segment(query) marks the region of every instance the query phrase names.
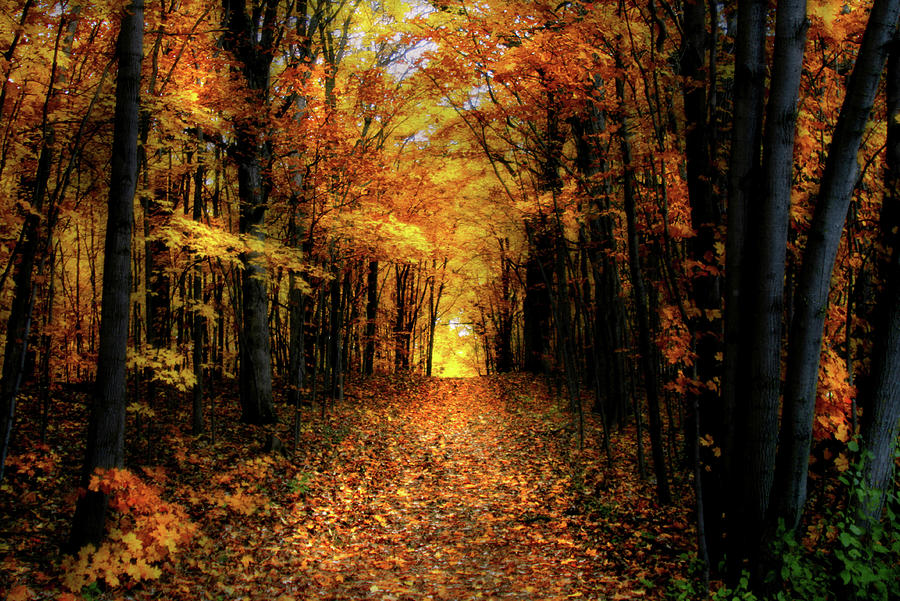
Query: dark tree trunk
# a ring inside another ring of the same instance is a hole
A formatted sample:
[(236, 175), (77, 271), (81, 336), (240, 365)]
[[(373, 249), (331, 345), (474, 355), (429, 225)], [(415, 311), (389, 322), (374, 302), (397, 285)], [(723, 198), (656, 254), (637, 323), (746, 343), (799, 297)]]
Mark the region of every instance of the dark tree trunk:
[(394, 326), (395, 348), (395, 371), (401, 371), (409, 368), (409, 351), (410, 333), (406, 328), (409, 297), (408, 292), (411, 266), (407, 264), (402, 266), (395, 265), (396, 313)]
[(864, 483), (872, 491), (868, 497), (853, 496), (851, 500), (861, 528), (868, 530), (880, 520), (885, 500), (884, 494), (890, 486), (900, 419), (900, 251), (900, 141), (900, 54), (900, 30), (894, 34), (888, 58), (886, 79), (887, 111), (887, 137), (885, 178), (886, 190), (880, 217), (881, 240), (883, 248), (879, 270), (886, 289), (874, 309), (873, 331), (887, 333), (875, 338), (872, 359), (871, 382), (862, 392), (864, 410), (860, 433), (863, 462)]
[(165, 207), (165, 190), (159, 188), (154, 192), (155, 198), (145, 198), (143, 203), (144, 211), (144, 239), (145, 272), (147, 280), (145, 296), (146, 316), (146, 340), (149, 347), (153, 349), (165, 348), (169, 344), (170, 322), (169, 312), (171, 295), (169, 277), (166, 272), (168, 249), (165, 241), (151, 235), (156, 227), (167, 221), (171, 211)]
[(735, 450), (743, 455), (746, 468), (736, 487), (734, 531), (729, 533), (732, 568), (737, 568), (742, 558), (749, 557), (751, 575), (759, 576), (761, 547), (774, 470), (781, 385), (781, 359), (784, 282), (797, 102), (807, 27), (805, 0), (790, 0), (777, 5), (772, 82), (766, 113), (761, 201), (751, 203), (747, 254), (742, 292), (748, 303), (742, 307), (749, 319), (743, 343), (749, 345), (743, 382), (747, 383), (747, 395), (742, 400), (736, 419), (741, 426)]
[(609, 184), (607, 180), (599, 184), (594, 182), (596, 176), (607, 171), (606, 148), (597, 148), (597, 136), (606, 131), (606, 115), (593, 106), (586, 108), (584, 114), (572, 121), (576, 147), (576, 163), (590, 199), (589, 239), (588, 254), (592, 268), (596, 297), (592, 332), (588, 334), (593, 340), (590, 346), (592, 367), (597, 388), (594, 411), (603, 412), (606, 424), (611, 428), (617, 427), (625, 417), (628, 397), (626, 388), (625, 369), (625, 312), (618, 266), (615, 257), (616, 251), (615, 226), (609, 205)]
[[(441, 268), (441, 279), (439, 284), (435, 284), (436, 274), (433, 274), (430, 284), (428, 310), (429, 319), (428, 328), (428, 335), (426, 355), (426, 375), (430, 377), (432, 374), (433, 361), (434, 341), (440, 304), (444, 290), (445, 280), (444, 276), (448, 259), (444, 259)], [(435, 272), (437, 267), (436, 260), (433, 260), (431, 269)]]
[[(306, 352), (305, 323), (308, 300), (298, 281), (298, 274), (292, 270), (289, 274), (289, 289), (288, 294), (289, 316), (288, 369), (288, 383), (287, 398), (289, 406), (295, 407), (295, 421), (299, 427), (299, 408), (306, 375)], [(301, 192), (297, 192), (292, 199), (292, 211), (289, 221), (289, 243), (292, 247), (299, 248), (303, 245), (302, 241), (305, 237), (305, 211), (301, 209)], [(296, 173), (294, 180), (297, 190), (302, 191), (305, 184), (301, 175)]]
[[(87, 449), (80, 485), (86, 490), (91, 476), (98, 468), (106, 469), (123, 465), (126, 397), (126, 360), (128, 337), (131, 265), (131, 240), (134, 198), (138, 168), (137, 146), (139, 125), (139, 100), (143, 38), (143, 0), (133, 0), (123, 15), (118, 40), (118, 70), (107, 226), (104, 261), (103, 288), (96, 387), (87, 434)], [(88, 543), (98, 543), (104, 535), (108, 499), (103, 492), (85, 490), (78, 500), (68, 547), (73, 553)]]
[(525, 293), (523, 303), (523, 344), (524, 362), (523, 369), (527, 372), (537, 374), (549, 373), (548, 355), (549, 351), (547, 336), (550, 330), (551, 305), (550, 290), (546, 280), (552, 278), (553, 269), (552, 256), (553, 248), (545, 218), (527, 220), (525, 225), (529, 242), (529, 252), (525, 265)]
[(900, 127), (896, 120), (900, 111), (900, 36), (895, 36), (888, 68), (888, 106), (887, 191), (882, 209), (881, 228), (888, 261), (883, 269), (885, 280), (885, 290), (876, 305), (873, 330), (880, 333), (873, 341), (871, 379), (867, 388), (862, 391), (864, 410), (860, 434), (862, 444), (864, 481), (872, 493), (865, 497), (854, 495), (850, 498), (861, 528), (868, 530), (880, 519), (884, 504), (884, 494), (891, 486), (900, 417), (900, 209), (900, 185)]
[[(243, 422), (257, 424), (277, 422), (273, 402), (270, 339), (268, 324), (268, 301), (266, 283), (267, 272), (262, 254), (254, 251), (247, 251), (241, 257), (244, 267), (241, 277), (242, 305), (240, 335), (240, 398)], [(258, 206), (253, 209), (241, 203), (241, 232), (258, 241), (264, 240), (264, 206)], [(259, 165), (252, 165), (253, 169), (245, 169), (246, 165), (239, 167), (239, 186), (242, 198), (257, 196), (250, 193), (247, 188), (261, 185)]]
[[(743, 407), (747, 383), (742, 378), (748, 374), (740, 368), (746, 360), (748, 334), (744, 327), (747, 320), (744, 313), (751, 288), (744, 288), (745, 259), (749, 204), (757, 197), (761, 166), (761, 144), (765, 87), (765, 46), (767, 1), (763, 0), (740, 0), (738, 6), (738, 28), (736, 41), (734, 114), (729, 169), (726, 253), (724, 353), (722, 383), (721, 425), (719, 439), (713, 438), (722, 451), (722, 463), (713, 468), (704, 482), (704, 500), (707, 518), (706, 531), (711, 564), (715, 566), (724, 558), (726, 521), (722, 519), (731, 503), (728, 498), (728, 489), (738, 490), (738, 483), (731, 467), (741, 451), (734, 447), (735, 422), (734, 418), (739, 398)], [(707, 434), (701, 424), (701, 435)], [(733, 528), (740, 528), (735, 521)]]
[(509, 243), (509, 238), (498, 239), (500, 251), (500, 273), (501, 285), (496, 332), (495, 347), (496, 364), (495, 368), (498, 373), (507, 373), (513, 370), (514, 362), (512, 350), (513, 304), (511, 285), (511, 265), (508, 257)]
[(299, 405), (305, 377), (306, 366), (305, 353), (305, 337), (304, 318), (306, 311), (306, 297), (297, 284), (297, 275), (292, 272), (289, 276), (289, 328), (290, 332), (289, 351), (289, 365), (288, 404), (292, 406)]
[(378, 279), (379, 263), (377, 260), (369, 261), (367, 276), (367, 292), (365, 332), (364, 336), (365, 342), (363, 358), (363, 373), (371, 376), (374, 372), (374, 365), (376, 341), (376, 332), (378, 305)]
[[(342, 350), (343, 311), (342, 276), (338, 271), (330, 283), (330, 315), (328, 352), (330, 372), (330, 394), (332, 399), (340, 399), (342, 392), (343, 361)], [(344, 279), (349, 277), (349, 271), (343, 275)]]
[[(857, 155), (900, 13), (900, 0), (876, 0), (873, 5), (832, 139), (797, 281), (793, 321), (791, 325), (781, 437), (774, 501), (777, 514), (792, 529), (798, 526), (806, 498), (809, 453), (811, 443), (822, 336), (834, 263), (850, 201), (858, 175)], [(889, 293), (884, 302), (888, 308), (891, 302)], [(882, 348), (883, 358), (891, 353)]]
[[(10, 259), (10, 268), (18, 256), (13, 277), (13, 298), (7, 323), (2, 374), (0, 378), (0, 482), (4, 479), (5, 465), (14, 426), (17, 396), (22, 379), (27, 376), (26, 370), (35, 293), (35, 269), (41, 274), (50, 252), (55, 209), (52, 195), (47, 207), (48, 188), (53, 158), (54, 131), (49, 119), (50, 105), (56, 94), (56, 78), (64, 82), (67, 74), (58, 61), (60, 49), (66, 54), (71, 53), (72, 36), (78, 20), (62, 14), (59, 21), (50, 72), (50, 82), (44, 99), (41, 120), (41, 134), (35, 179), (22, 182), (23, 194), (29, 198), (32, 210), (26, 214), (19, 239)], [(8, 61), (21, 34), (17, 32), (6, 55)], [(0, 103), (1, 113), (7, 83), (4, 79)], [(30, 7), (30, 2), (23, 7), (23, 23)], [(0, 281), (0, 290), (7, 276), (7, 270)], [(71, 11), (77, 16), (80, 9), (76, 8)]]
[(649, 427), (658, 501), (662, 504), (671, 504), (671, 496), (664, 457), (660, 416), (657, 365), (652, 339), (646, 292), (641, 266), (636, 220), (634, 181), (634, 171), (632, 162), (631, 149), (624, 103), (624, 81), (619, 77), (616, 81), (616, 89), (620, 111), (619, 120), (619, 140), (624, 165), (623, 188), (623, 196), (627, 227), (629, 265), (631, 272), (633, 298), (638, 331), (638, 342), (647, 403)]
[[(204, 361), (206, 322), (202, 309), (204, 300), (202, 263), (197, 262), (192, 275), (192, 295), (194, 303), (192, 319), (192, 359), (195, 381), (192, 392), (192, 434), (197, 435), (202, 433), (204, 429), (203, 405), (205, 386), (203, 365)], [(192, 211), (192, 219), (197, 222), (201, 221), (203, 210), (203, 182), (205, 175), (205, 167), (201, 164), (197, 169), (194, 176), (194, 195)]]
[[(271, 351), (268, 322), (267, 271), (263, 254), (255, 250), (249, 250), (240, 255), (244, 267), (241, 280), (242, 297), (240, 337), (240, 398), (243, 422), (251, 423), (272, 423), (278, 420), (273, 405)], [(253, 16), (248, 15), (245, 1), (223, 0), (226, 31), (223, 45), (240, 61), (242, 73), (253, 98), (263, 106), (267, 104), (270, 70), (277, 38), (276, 24), (279, 0), (266, 0), (253, 8)], [(252, 243), (259, 244), (265, 240), (265, 216), (268, 188), (264, 173), (270, 154), (268, 143), (262, 138), (259, 110), (253, 109), (235, 120), (236, 139), (233, 154), (238, 166), (238, 190), (240, 201), (239, 229)]]
[[(717, 273), (716, 245), (722, 210), (713, 191), (714, 168), (711, 154), (714, 130), (707, 101), (712, 83), (707, 80), (708, 66), (705, 61), (710, 40), (707, 30), (705, 0), (688, 0), (683, 5), (683, 32), (681, 74), (687, 79), (683, 92), (686, 122), (685, 145), (688, 190), (693, 228), (696, 234), (689, 242), (690, 257), (697, 267), (690, 275), (691, 294), (695, 312), (690, 324), (695, 354), (694, 373), (698, 388), (695, 399), (687, 404), (689, 413), (700, 412), (697, 416), (689, 415), (685, 421), (688, 448), (695, 448), (700, 435), (711, 435), (718, 445), (723, 437), (721, 407), (716, 381), (719, 375), (721, 346), (721, 310), (720, 279)], [(715, 492), (719, 487), (720, 470), (718, 464), (714, 473), (694, 469), (702, 478), (696, 484), (701, 492), (708, 486), (712, 489), (711, 499), (720, 500)], [(705, 447), (700, 457), (708, 466), (718, 463), (711, 447)], [(705, 536), (699, 538), (700, 557), (708, 566), (708, 555)], [(699, 530), (705, 532), (704, 516), (699, 510), (703, 505), (698, 503)], [(714, 510), (721, 512), (723, 508), (720, 503)]]
[[(0, 378), (0, 482), (5, 474), (5, 463), (11, 441), (16, 409), (16, 401), (24, 370), (32, 319), (32, 310), (34, 302), (34, 290), (33, 277), (40, 244), (45, 235), (41, 230), (41, 216), (30, 212), (25, 219), (20, 245), (15, 249), (20, 256), (13, 278), (14, 290), (13, 300), (7, 324), (2, 374)], [(50, 173), (51, 150), (46, 140), (41, 147), (36, 178), (32, 188), (31, 200), (35, 211), (39, 213), (42, 209)]]

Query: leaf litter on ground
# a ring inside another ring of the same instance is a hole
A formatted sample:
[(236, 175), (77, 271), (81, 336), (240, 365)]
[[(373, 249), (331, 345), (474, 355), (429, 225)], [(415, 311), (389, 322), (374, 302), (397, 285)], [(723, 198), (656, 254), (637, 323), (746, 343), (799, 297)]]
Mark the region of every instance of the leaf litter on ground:
[[(160, 489), (168, 502), (184, 507), (197, 529), (195, 539), (162, 564), (159, 579), (90, 588), (93, 599), (398, 599), (662, 599), (670, 579), (686, 577), (694, 536), (689, 517), (690, 497), (674, 507), (661, 507), (653, 500), (653, 486), (634, 475), (634, 428), (612, 434), (613, 461), (611, 466), (594, 443), (579, 451), (570, 419), (549, 387), (540, 380), (522, 376), (448, 380), (383, 376), (355, 383), (344, 402), (331, 407), (323, 420), (313, 408), (303, 409), (299, 451), (291, 458), (248, 450), (248, 441), (260, 439), (255, 427), (237, 424), (220, 429), (215, 445), (168, 427), (159, 431), (157, 465), (134, 471)], [(69, 509), (71, 478), (46, 462), (49, 452), (18, 459), (0, 494), (16, 535), (0, 547), (3, 589), (35, 599), (55, 599), (65, 592), (57, 546), (65, 538)], [(588, 415), (588, 442), (599, 440), (594, 420)], [(284, 423), (276, 434), (288, 441), (291, 427)], [(56, 515), (41, 510), (46, 500)]]

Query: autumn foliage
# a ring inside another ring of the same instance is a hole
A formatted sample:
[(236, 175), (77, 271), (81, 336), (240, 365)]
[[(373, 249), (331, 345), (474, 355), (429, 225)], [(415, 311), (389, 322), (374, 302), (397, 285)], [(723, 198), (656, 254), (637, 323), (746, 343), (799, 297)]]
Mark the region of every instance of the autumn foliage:
[[(843, 598), (888, 597), (891, 559), (896, 559), (896, 456), (900, 371), (900, 121), (899, 0), (782, 2), (430, 0), (0, 1), (0, 445), (0, 532), (0, 598), (154, 597), (341, 598)], [(132, 76), (130, 114), (121, 82)]]

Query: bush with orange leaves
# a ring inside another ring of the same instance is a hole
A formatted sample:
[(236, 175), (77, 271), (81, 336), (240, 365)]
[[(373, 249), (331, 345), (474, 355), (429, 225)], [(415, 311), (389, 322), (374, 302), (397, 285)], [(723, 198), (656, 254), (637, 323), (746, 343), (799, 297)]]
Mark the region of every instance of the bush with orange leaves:
[(64, 583), (69, 590), (76, 592), (102, 578), (110, 587), (119, 586), (124, 578), (133, 582), (159, 578), (165, 565), (174, 561), (179, 545), (184, 546), (194, 538), (197, 529), (180, 506), (161, 500), (159, 489), (142, 481), (136, 474), (124, 469), (97, 470), (91, 479), (89, 489), (106, 493), (109, 497), (110, 516), (107, 540), (99, 546), (87, 545), (77, 555), (63, 561)]

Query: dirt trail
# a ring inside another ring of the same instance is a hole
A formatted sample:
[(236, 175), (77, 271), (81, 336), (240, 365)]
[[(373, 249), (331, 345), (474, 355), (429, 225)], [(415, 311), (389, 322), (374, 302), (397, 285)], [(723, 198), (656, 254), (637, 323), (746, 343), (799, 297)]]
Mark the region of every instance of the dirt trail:
[(538, 430), (548, 422), (535, 423), (533, 414), (508, 407), (482, 379), (433, 381), (423, 389), (415, 389), (405, 402), (393, 402), (364, 410), (367, 423), (340, 440), (332, 483), (325, 491), (315, 492), (321, 476), (311, 482), (311, 496), (292, 513), (277, 562), (292, 565), (296, 571), (285, 570), (282, 584), (310, 599), (559, 599), (585, 597), (586, 580), (597, 560), (573, 538), (574, 525), (567, 516), (570, 483), (560, 468), (559, 449)]

